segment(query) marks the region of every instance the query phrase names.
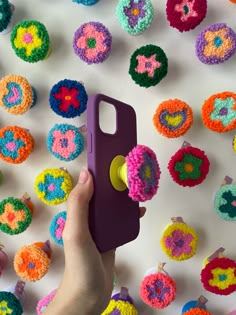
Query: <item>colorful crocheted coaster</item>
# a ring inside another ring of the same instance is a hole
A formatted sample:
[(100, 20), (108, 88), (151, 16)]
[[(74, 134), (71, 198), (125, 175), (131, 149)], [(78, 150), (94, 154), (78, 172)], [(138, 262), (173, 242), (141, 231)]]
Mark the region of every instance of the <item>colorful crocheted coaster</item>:
[(79, 4), (82, 4), (88, 6), (96, 4), (99, 0), (73, 0), (71, 1), (75, 2)]
[(230, 131), (236, 128), (236, 94), (231, 92), (222, 92), (213, 95), (208, 98), (204, 103), (202, 107), (202, 120), (204, 125), (209, 129), (213, 131), (221, 133)]
[(197, 56), (202, 63), (209, 64), (217, 64), (222, 63), (227, 60), (232, 56), (233, 56), (236, 50), (236, 33), (229, 27), (224, 23), (217, 23), (219, 24), (214, 24), (207, 27), (202, 30), (198, 35), (196, 41), (195, 47)]
[(169, 225), (167, 227), (164, 231), (160, 241), (161, 248), (169, 258), (177, 261), (181, 261), (186, 260), (194, 256), (196, 253), (198, 245), (198, 236), (194, 229), (186, 224), (185, 222), (180, 222), (176, 221)]
[(236, 153), (236, 134), (233, 138), (233, 140), (232, 144), (234, 152)]
[(23, 114), (36, 103), (37, 95), (36, 97), (36, 92), (31, 86), (28, 81), (24, 77), (17, 75), (8, 75), (0, 80), (0, 106), (4, 109), (10, 113), (15, 115), (19, 115)]
[(210, 292), (221, 295), (228, 295), (236, 291), (236, 262), (231, 259), (223, 257), (216, 257), (206, 264), (205, 268), (201, 272), (201, 280), (205, 289)]
[(169, 138), (176, 138), (183, 135), (188, 131), (191, 126), (193, 122), (193, 112), (190, 106), (186, 103), (178, 99), (170, 99), (172, 100), (167, 100), (159, 104), (153, 117), (153, 123), (159, 133)]
[(180, 149), (172, 156), (169, 162), (168, 167), (171, 176), (174, 181), (178, 184), (185, 187), (187, 186), (192, 187), (201, 184), (205, 179), (209, 171), (210, 163), (207, 156), (204, 151), (197, 148), (191, 146), (187, 146)]
[(11, 33), (11, 44), (13, 49), (18, 57), (27, 62), (34, 63), (44, 59), (48, 56), (50, 47), (50, 42), (49, 35), (45, 26), (40, 22), (33, 20), (24, 20), (17, 24), (13, 29)]
[(217, 192), (214, 199), (214, 209), (220, 218), (227, 221), (236, 221), (236, 185), (223, 185)]
[(46, 204), (51, 205), (56, 205), (65, 202), (68, 198), (69, 194), (72, 189), (72, 180), (70, 175), (67, 171), (63, 169), (52, 168), (50, 169), (46, 169), (38, 175), (35, 181), (34, 186), (35, 191), (37, 196), (40, 200)]
[(47, 139), (47, 146), (50, 153), (57, 158), (64, 161), (71, 161), (77, 158), (84, 150), (84, 138), (78, 128), (72, 125), (66, 124), (56, 124), (49, 132)]
[(52, 88), (50, 92), (49, 101), (51, 108), (55, 113), (65, 118), (73, 118), (79, 116), (86, 110), (88, 97), (84, 85), (79, 82), (72, 80), (64, 79), (55, 84)]
[(0, 314), (5, 315), (9, 314), (16, 315), (21, 315), (23, 314), (23, 310), (22, 306), (20, 302), (14, 294), (10, 292), (4, 291), (0, 291), (0, 308), (1, 306)]
[(167, 0), (166, 10), (167, 18), (171, 26), (179, 30), (180, 32), (189, 31), (195, 28), (202, 22), (206, 15), (207, 11), (207, 0), (192, 0), (194, 1), (188, 0)]
[(25, 129), (18, 126), (7, 126), (0, 129), (0, 159), (1, 159), (9, 163), (17, 164), (21, 163), (27, 159), (31, 153), (33, 149), (34, 145), (34, 140), (32, 136), (29, 131)]
[(108, 58), (111, 48), (112, 40), (112, 36), (108, 29), (102, 23), (98, 22), (89, 22), (81, 25), (77, 30), (74, 35), (73, 44), (74, 51), (77, 56), (82, 60), (88, 64), (94, 64), (101, 63)]
[(184, 315), (212, 315), (211, 313), (206, 310), (199, 308), (195, 307), (197, 308), (192, 308), (189, 310), (181, 314)]
[(148, 87), (157, 85), (167, 74), (168, 68), (168, 60), (164, 52), (160, 47), (153, 45), (148, 45), (138, 48), (132, 55), (130, 61), (129, 73), (135, 82), (142, 87)]
[(116, 10), (116, 15), (119, 22), (122, 28), (130, 34), (133, 35), (138, 35), (146, 30), (151, 24), (153, 20), (154, 13), (154, 9), (152, 4), (150, 0), (119, 0)]
[(11, 5), (9, 1), (7, 0), (1, 0), (0, 5), (0, 18), (1, 16), (0, 23), (0, 33), (4, 31), (8, 28), (12, 18), (12, 14), (13, 16)]
[(42, 315), (46, 309), (53, 299), (56, 294), (57, 290), (58, 289), (55, 289), (52, 291), (46, 296), (39, 300), (39, 301), (36, 308), (37, 314), (38, 315)]
[(45, 247), (45, 243), (38, 242), (28, 246), (24, 246), (17, 251), (14, 258), (14, 268), (17, 275), (21, 278), (26, 281), (34, 282), (40, 280), (48, 271), (50, 264), (51, 259), (50, 248), (50, 244), (46, 251)]
[(50, 225), (50, 234), (53, 239), (58, 245), (62, 246), (64, 245), (63, 242), (62, 235), (66, 221), (67, 214), (66, 211), (62, 211), (64, 212), (60, 212), (55, 216), (53, 218)]

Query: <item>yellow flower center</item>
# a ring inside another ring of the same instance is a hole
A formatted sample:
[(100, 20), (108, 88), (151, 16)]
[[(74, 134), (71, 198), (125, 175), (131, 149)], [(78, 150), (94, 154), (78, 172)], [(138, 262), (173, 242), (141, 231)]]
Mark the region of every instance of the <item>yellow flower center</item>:
[(150, 166), (146, 166), (145, 169), (145, 178), (150, 179), (151, 175), (151, 171)]
[(69, 95), (65, 97), (65, 100), (68, 100), (66, 101), (71, 100), (71, 95), (70, 97)]
[(131, 14), (136, 16), (140, 14), (140, 10), (137, 8), (133, 9), (132, 8)]
[(187, 162), (184, 166), (184, 170), (188, 173), (191, 173), (193, 170), (194, 169), (192, 164), (188, 163)]

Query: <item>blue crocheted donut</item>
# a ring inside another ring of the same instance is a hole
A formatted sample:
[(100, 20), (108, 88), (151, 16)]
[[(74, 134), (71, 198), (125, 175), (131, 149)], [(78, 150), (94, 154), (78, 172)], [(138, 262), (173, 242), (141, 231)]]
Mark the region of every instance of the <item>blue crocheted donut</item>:
[(66, 211), (62, 211), (64, 212), (59, 212), (52, 220), (50, 226), (50, 234), (52, 238), (58, 245), (62, 246), (64, 245), (63, 242), (62, 235), (64, 228), (66, 220), (67, 215)]

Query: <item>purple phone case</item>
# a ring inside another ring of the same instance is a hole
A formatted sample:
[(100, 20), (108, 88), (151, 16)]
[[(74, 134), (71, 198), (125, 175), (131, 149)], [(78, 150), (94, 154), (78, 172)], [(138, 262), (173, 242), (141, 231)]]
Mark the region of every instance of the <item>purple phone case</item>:
[[(92, 174), (94, 179), (94, 194), (89, 206), (89, 224), (91, 233), (97, 247), (100, 252), (104, 252), (122, 245), (135, 239), (139, 233), (139, 203), (132, 200), (128, 195), (128, 189), (122, 192), (115, 190), (111, 184), (109, 176), (109, 170), (111, 162), (115, 156), (120, 155), (126, 156), (137, 144), (136, 125), (136, 115), (134, 110), (131, 106), (109, 97), (101, 94), (89, 97), (87, 107), (87, 146), (88, 168)], [(115, 134), (109, 134), (105, 133), (100, 129), (99, 122), (99, 105), (101, 101), (114, 105), (116, 112), (116, 130)]]

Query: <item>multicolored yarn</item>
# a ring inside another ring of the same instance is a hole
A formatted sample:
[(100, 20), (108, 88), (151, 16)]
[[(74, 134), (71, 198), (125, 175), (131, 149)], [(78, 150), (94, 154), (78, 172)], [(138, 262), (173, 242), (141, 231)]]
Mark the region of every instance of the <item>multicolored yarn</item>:
[(36, 92), (31, 86), (28, 81), (24, 77), (17, 75), (8, 75), (0, 80), (0, 106), (11, 114), (18, 115), (24, 114), (26, 111), (34, 105), (37, 97)]
[(75, 159), (83, 152), (84, 148), (84, 138), (78, 128), (72, 125), (66, 124), (56, 124), (49, 132), (47, 139), (47, 146), (50, 153), (57, 158), (64, 161), (71, 161)]
[(202, 120), (204, 125), (209, 129), (216, 132), (222, 133), (230, 131), (236, 128), (236, 94), (231, 92), (222, 92), (213, 95), (208, 98), (204, 103), (202, 107)]
[(160, 243), (162, 249), (169, 258), (177, 261), (181, 261), (186, 260), (194, 256), (196, 253), (198, 245), (198, 236), (194, 229), (183, 222), (175, 222), (171, 224), (164, 230)]
[(233, 140), (232, 144), (234, 152), (236, 153), (236, 134), (233, 138)]
[(159, 133), (169, 138), (176, 138), (183, 135), (188, 131), (191, 126), (193, 122), (193, 112), (190, 106), (186, 103), (178, 99), (170, 99), (172, 100), (167, 100), (159, 104), (153, 117), (153, 123)]
[(128, 155), (125, 159), (126, 159), (127, 171), (127, 177), (128, 181), (129, 195), (134, 201), (143, 201), (150, 200), (156, 193), (158, 188), (161, 171), (157, 160), (156, 155), (153, 150), (143, 145), (137, 145)]
[(187, 186), (192, 187), (201, 184), (205, 179), (209, 171), (210, 163), (207, 156), (204, 151), (197, 148), (191, 146), (187, 146), (180, 149), (172, 156), (169, 162), (168, 167), (171, 176), (174, 181), (178, 184), (185, 187)]
[(56, 205), (65, 202), (68, 198), (69, 194), (72, 189), (72, 180), (70, 175), (67, 171), (63, 169), (52, 168), (50, 169), (46, 169), (38, 175), (34, 183), (34, 187), (36, 194), (40, 200), (46, 204), (51, 205)]
[[(28, 246), (24, 246), (17, 251), (14, 258), (14, 268), (17, 275), (21, 278), (26, 281), (34, 282), (40, 280), (48, 271), (50, 264), (51, 258), (51, 254), (44, 249), (45, 243), (39, 242)], [(47, 242), (48, 247), (47, 249), (51, 250), (49, 242)]]
[(31, 223), (32, 221), (32, 215), (30, 210), (21, 200), (13, 198), (14, 197), (10, 197), (6, 199), (5, 199), (0, 202), (0, 230), (5, 233), (12, 235), (18, 234), (21, 233), (26, 230)]
[(143, 280), (141, 284), (140, 290), (140, 294), (141, 298), (145, 303), (154, 308), (161, 309), (165, 308), (175, 300), (176, 292), (176, 284), (174, 280), (169, 276), (168, 275), (161, 272), (158, 272), (158, 273), (147, 275)]
[(52, 88), (50, 92), (49, 101), (51, 108), (55, 113), (65, 118), (73, 118), (79, 116), (86, 110), (88, 97), (84, 85), (79, 82), (72, 80), (64, 79), (55, 84)]
[(209, 64), (217, 64), (222, 63), (227, 60), (235, 54), (236, 48), (236, 33), (229, 27), (224, 23), (220, 23), (216, 24), (212, 24), (205, 28), (199, 33), (197, 37), (195, 46), (196, 54), (199, 59), (202, 63)]
[(1, 15), (0, 24), (0, 32), (1, 32), (5, 31), (8, 27), (11, 21), (12, 17), (12, 10), (10, 2), (7, 0), (2, 0), (0, 3), (0, 17)]
[(0, 129), (0, 159), (1, 159), (9, 163), (17, 164), (21, 163), (27, 159), (33, 150), (34, 144), (34, 140), (32, 136), (29, 131), (25, 129), (18, 126), (7, 126)]
[(148, 28), (149, 28), (153, 20), (154, 14), (154, 9), (152, 4), (150, 0), (119, 0), (116, 10), (116, 15), (119, 22), (122, 28), (130, 34), (133, 35), (138, 35), (144, 32)]
[(46, 296), (39, 300), (39, 301), (36, 308), (37, 314), (38, 315), (42, 315), (43, 313), (51, 302), (56, 294), (57, 290), (58, 289), (55, 289), (52, 291)]
[(211, 313), (206, 310), (199, 308), (193, 308), (184, 313), (181, 314), (183, 315), (212, 315)]
[(214, 199), (214, 209), (220, 218), (227, 221), (236, 221), (236, 185), (223, 185), (217, 192)]
[(10, 292), (4, 291), (0, 291), (0, 314), (3, 315), (11, 314), (14, 315), (21, 315), (23, 314), (23, 310), (22, 306), (20, 302), (14, 294)]
[(18, 57), (27, 62), (34, 63), (44, 59), (48, 56), (50, 47), (50, 40), (49, 35), (45, 26), (41, 22), (33, 20), (24, 20), (17, 24), (13, 29), (11, 35), (11, 44), (13, 49)]
[(142, 87), (148, 87), (157, 85), (167, 74), (168, 68), (168, 60), (164, 52), (160, 47), (153, 45), (148, 45), (138, 48), (132, 55), (130, 61), (129, 73), (135, 82)]
[(112, 40), (112, 36), (108, 29), (102, 23), (98, 22), (89, 22), (81, 25), (77, 30), (74, 35), (73, 44), (74, 51), (77, 56), (82, 60), (88, 64), (94, 64), (101, 63), (107, 59), (110, 53), (111, 49)]
[(60, 212), (55, 216), (53, 218), (50, 225), (50, 234), (53, 239), (58, 245), (62, 246), (64, 245), (63, 242), (62, 236), (64, 228), (66, 221), (67, 214), (66, 211), (62, 211), (64, 212)]
[(207, 263), (205, 267), (201, 272), (201, 280), (205, 289), (210, 292), (221, 295), (228, 295), (236, 291), (236, 262), (231, 259), (223, 257), (218, 257), (213, 259), (208, 263)]
[(189, 31), (195, 28), (202, 22), (206, 15), (207, 11), (207, 0), (192, 0), (194, 1), (188, 0), (167, 0), (166, 10), (167, 18), (171, 26), (179, 30), (180, 32)]
[(73, 0), (71, 1), (75, 2), (79, 4), (82, 4), (88, 6), (90, 6), (95, 4), (100, 0)]

